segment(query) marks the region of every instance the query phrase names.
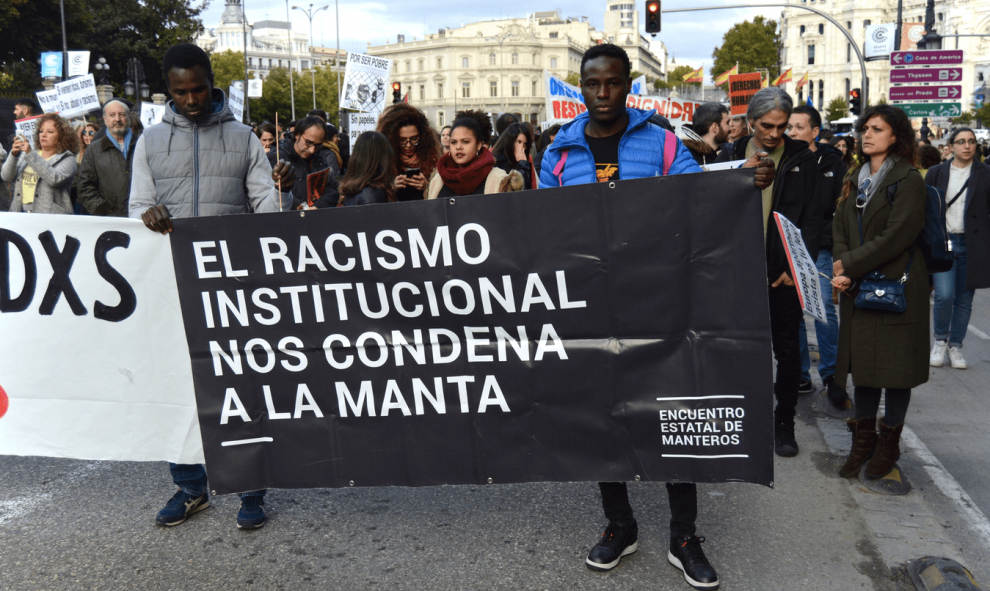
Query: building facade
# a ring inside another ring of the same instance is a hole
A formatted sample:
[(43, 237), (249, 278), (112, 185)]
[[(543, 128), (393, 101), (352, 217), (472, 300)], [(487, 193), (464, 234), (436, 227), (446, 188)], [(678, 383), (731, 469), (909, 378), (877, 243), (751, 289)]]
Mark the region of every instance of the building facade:
[[(862, 87), (862, 72), (855, 51), (844, 35), (831, 23), (814, 13), (796, 8), (786, 8), (782, 14), (781, 23), (782, 57), (783, 69), (792, 68), (793, 81), (785, 86), (797, 101), (803, 102), (810, 96), (815, 107), (822, 111), (837, 97), (847, 98), (850, 90)], [(962, 49), (964, 53), (963, 76), (963, 111), (971, 109), (977, 96), (986, 93), (986, 80), (990, 73), (990, 0), (937, 0), (935, 4), (935, 31), (941, 35), (986, 33), (987, 37), (944, 37), (942, 43), (943, 49)], [(867, 2), (852, 0), (804, 0), (807, 6), (821, 10), (839, 22), (853, 37), (861, 52), (864, 46), (867, 26), (897, 22), (897, 0), (874, 0)], [(889, 102), (889, 75), (891, 67), (889, 60), (879, 60), (866, 63), (870, 104), (875, 104), (882, 99)], [(927, 0), (903, 0), (903, 24), (913, 27), (925, 22)], [(806, 72), (810, 75), (808, 85), (796, 92), (796, 85)], [(901, 45), (904, 50), (917, 48)]]
[(627, 0), (609, 0), (606, 9), (606, 23), (614, 28), (598, 31), (584, 18), (563, 18), (558, 11), (533, 13), (527, 17), (471, 23), (454, 29), (446, 28), (421, 40), (407, 41), (404, 35), (398, 35), (396, 43), (368, 47), (367, 53), (394, 60), (391, 82), (399, 82), (410, 103), (423, 110), (437, 128), (451, 123), (454, 113), (466, 109), (476, 109), (491, 113), (513, 112), (522, 119), (535, 123), (546, 119), (544, 70), (564, 80), (571, 72), (579, 72), (581, 57), (591, 45), (613, 40), (629, 52), (633, 69), (655, 78), (666, 78), (666, 49), (659, 41), (652, 44), (638, 33), (638, 13)]

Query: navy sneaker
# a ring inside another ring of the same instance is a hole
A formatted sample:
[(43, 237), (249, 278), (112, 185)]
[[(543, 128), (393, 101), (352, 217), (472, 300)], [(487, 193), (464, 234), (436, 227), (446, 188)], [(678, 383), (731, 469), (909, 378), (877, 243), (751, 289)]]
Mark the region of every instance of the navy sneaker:
[(263, 497), (255, 496), (246, 496), (241, 499), (242, 504), (237, 516), (237, 527), (240, 529), (255, 529), (264, 526), (266, 522), (266, 515), (263, 508), (264, 502)]
[(614, 523), (609, 523), (599, 542), (590, 552), (586, 560), (587, 567), (593, 570), (604, 571), (610, 570), (618, 565), (621, 558), (634, 552), (638, 549), (638, 524), (634, 521), (628, 525), (621, 525)]
[(189, 516), (210, 507), (210, 502), (209, 495), (205, 492), (198, 496), (190, 494), (181, 489), (175, 493), (175, 494), (158, 513), (156, 519), (157, 524), (170, 527), (178, 525), (184, 522)]
[(700, 545), (705, 541), (704, 537), (691, 535), (677, 538), (671, 538), (668, 559), (671, 564), (681, 570), (687, 583), (695, 589), (704, 590), (713, 590), (719, 588), (719, 580), (715, 570), (708, 561)]

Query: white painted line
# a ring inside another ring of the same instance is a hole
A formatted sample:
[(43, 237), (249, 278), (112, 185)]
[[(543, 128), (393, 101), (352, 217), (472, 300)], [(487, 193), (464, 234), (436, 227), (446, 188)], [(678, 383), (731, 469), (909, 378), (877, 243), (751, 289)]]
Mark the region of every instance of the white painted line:
[(739, 454), (717, 455), (698, 455), (676, 454), (662, 454), (661, 457), (668, 458), (690, 458), (709, 459), (732, 458), (748, 458), (748, 455)]
[(909, 427), (905, 426), (902, 433), (902, 440), (905, 444), (925, 465), (926, 471), (943, 494), (955, 502), (960, 508), (968, 525), (980, 540), (986, 551), (990, 554), (990, 522), (966, 492), (944, 467), (941, 463)]
[(657, 401), (669, 401), (692, 400), (721, 399), (744, 399), (745, 397), (741, 395), (714, 395), (712, 396), (688, 397), (678, 397), (656, 398)]
[(269, 442), (273, 442), (273, 438), (269, 437), (263, 437), (257, 438), (240, 440), (226, 441), (221, 443), (222, 447), (249, 444), (254, 443)]
[(978, 337), (984, 340), (990, 340), (990, 335), (982, 331), (970, 323), (968, 326), (968, 330)]

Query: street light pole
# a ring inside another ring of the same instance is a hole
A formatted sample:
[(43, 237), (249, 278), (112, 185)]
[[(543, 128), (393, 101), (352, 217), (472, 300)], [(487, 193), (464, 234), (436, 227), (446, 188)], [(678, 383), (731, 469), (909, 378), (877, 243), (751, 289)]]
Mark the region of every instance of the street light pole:
[(340, 60), (339, 27), (339, 0), (335, 0), (336, 39), (336, 53), (335, 62), (337, 71), (338, 85), (337, 92), (338, 90), (338, 125), (341, 125), (341, 117), (339, 103), (340, 105), (341, 87), (341, 80), (339, 58)]
[[(312, 24), (314, 15), (320, 11), (328, 9), (328, 4), (313, 11), (313, 4), (311, 3), (308, 10), (295, 6), (291, 7), (302, 12), (309, 18), (309, 34), (310, 58), (312, 59), (313, 36), (312, 31)], [(317, 108), (315, 84), (315, 65), (311, 64), (312, 68), (313, 91), (313, 109)]]
[(63, 46), (63, 80), (68, 79), (68, 70), (67, 41), (64, 8), (64, 0), (60, 0), (61, 22)]
[(244, 80), (243, 84), (244, 100), (244, 122), (249, 125), (251, 121), (250, 116), (250, 102), (248, 86), (248, 59), (247, 49), (248, 45), (247, 41), (246, 24), (246, 12), (242, 1), (242, 29), (244, 53)]
[(294, 99), (294, 85), (292, 73), (292, 30), (289, 6), (289, 1), (286, 0), (286, 9), (288, 30), (287, 30), (289, 57), (289, 72), (290, 90), (291, 112), (292, 120), (296, 119)]

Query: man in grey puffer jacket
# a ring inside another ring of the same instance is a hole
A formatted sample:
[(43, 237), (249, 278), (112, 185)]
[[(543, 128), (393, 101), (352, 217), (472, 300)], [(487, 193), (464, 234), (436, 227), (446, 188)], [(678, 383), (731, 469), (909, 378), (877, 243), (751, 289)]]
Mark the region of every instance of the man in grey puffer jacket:
[[(172, 230), (172, 217), (193, 217), (254, 212), (272, 212), (290, 209), (293, 197), (288, 192), (293, 182), (292, 167), (282, 162), (273, 170), (258, 139), (249, 127), (236, 121), (225, 103), (224, 92), (213, 88), (213, 74), (208, 55), (194, 44), (180, 44), (169, 48), (163, 59), (163, 70), (172, 100), (168, 103), (162, 123), (146, 129), (135, 148), (129, 206), (129, 217), (140, 217), (148, 228), (164, 234)], [(158, 514), (156, 520), (159, 525), (174, 526), (210, 505), (206, 469), (201, 465), (169, 464), (173, 479), (179, 490)], [(238, 528), (259, 528), (267, 519), (263, 508), (265, 490), (241, 493), (242, 504), (237, 519)]]

